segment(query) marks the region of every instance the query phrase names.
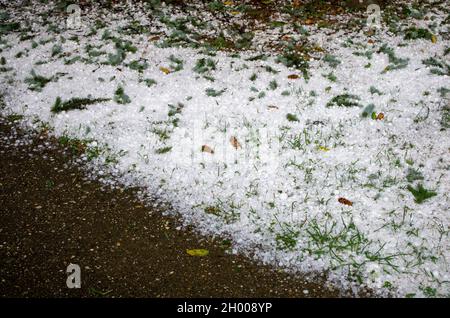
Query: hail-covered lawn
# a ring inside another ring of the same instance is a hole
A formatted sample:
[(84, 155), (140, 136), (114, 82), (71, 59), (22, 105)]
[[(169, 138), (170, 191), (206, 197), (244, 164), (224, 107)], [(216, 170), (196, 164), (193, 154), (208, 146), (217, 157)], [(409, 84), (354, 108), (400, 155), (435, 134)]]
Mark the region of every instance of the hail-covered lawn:
[[(328, 273), (329, 279), (344, 289), (357, 291), (367, 288), (380, 295), (414, 296), (450, 296), (449, 237), (450, 215), (450, 91), (449, 8), (443, 3), (412, 8), (401, 6), (401, 20), (393, 10), (383, 13), (382, 28), (373, 33), (361, 24), (359, 28), (321, 27), (311, 21), (291, 23), (291, 13), (275, 14), (275, 19), (251, 25), (253, 31), (246, 31), (243, 14), (250, 9), (232, 3), (215, 1), (216, 7), (193, 0), (190, 12), (153, 3), (144, 5), (127, 6), (115, 11), (98, 7), (82, 13), (82, 27), (76, 30), (66, 29), (66, 17), (52, 4), (29, 5), (26, 10), (13, 1), (0, 15), (0, 87), (4, 102), (2, 114), (33, 129), (44, 129), (64, 143), (85, 151), (82, 158), (97, 176), (113, 186), (140, 186), (147, 194), (169, 203), (187, 224), (194, 224), (201, 232), (231, 237), (234, 251), (250, 255), (260, 261), (301, 273)], [(348, 23), (353, 17), (343, 14), (335, 17), (337, 23)], [(222, 25), (237, 23), (231, 31)], [(219, 18), (228, 15), (227, 23)]]

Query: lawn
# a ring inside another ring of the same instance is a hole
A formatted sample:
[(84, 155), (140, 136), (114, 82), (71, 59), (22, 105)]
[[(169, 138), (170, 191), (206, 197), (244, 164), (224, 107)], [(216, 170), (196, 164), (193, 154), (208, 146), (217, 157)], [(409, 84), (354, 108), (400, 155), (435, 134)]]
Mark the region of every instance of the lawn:
[(66, 13), (67, 1), (31, 1), (24, 7), (11, 0), (0, 14), (0, 90), (4, 104), (0, 111), (28, 129), (44, 130), (82, 152), (80, 158), (93, 176), (114, 187), (142, 187), (142, 199), (153, 198), (172, 204), (172, 212), (204, 234), (225, 236), (232, 240), (232, 252), (251, 256), (257, 261), (304, 274), (328, 273), (328, 279), (343, 290), (359, 291), (366, 288), (381, 296), (420, 297), (450, 297), (449, 239), (450, 219), (450, 8), (445, 1), (403, 1), (381, 7), (379, 27), (368, 27), (366, 10), (309, 1), (216, 1), (204, 2), (196, 0), (171, 4), (154, 1), (80, 6), (81, 22)]

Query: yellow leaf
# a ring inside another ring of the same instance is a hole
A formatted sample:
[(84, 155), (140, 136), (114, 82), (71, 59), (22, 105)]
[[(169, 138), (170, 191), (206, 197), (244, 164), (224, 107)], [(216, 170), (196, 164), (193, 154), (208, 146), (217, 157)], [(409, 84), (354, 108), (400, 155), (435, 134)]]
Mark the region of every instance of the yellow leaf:
[(168, 74), (171, 72), (170, 69), (163, 67), (158, 68), (163, 72), (163, 73)]
[(202, 257), (203, 256), (207, 256), (209, 253), (209, 251), (205, 249), (188, 249), (186, 250), (187, 254), (188, 254), (192, 256), (198, 256)]
[(326, 147), (322, 146), (319, 146), (318, 149), (324, 151), (329, 151), (330, 149)]
[(230, 14), (235, 15), (237, 15), (241, 12), (237, 11), (231, 11)]
[(228, 6), (232, 6), (234, 4), (233, 1), (226, 1), (225, 0), (224, 5)]
[(432, 35), (431, 38), (432, 43), (436, 43), (437, 41), (437, 37), (434, 35)]

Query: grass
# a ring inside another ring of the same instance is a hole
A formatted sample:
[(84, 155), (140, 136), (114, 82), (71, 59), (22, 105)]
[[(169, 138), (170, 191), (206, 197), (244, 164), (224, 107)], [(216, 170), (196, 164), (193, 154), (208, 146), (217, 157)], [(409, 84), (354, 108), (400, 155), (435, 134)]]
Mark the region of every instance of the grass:
[(408, 65), (409, 61), (409, 58), (403, 59), (405, 58), (400, 58), (395, 55), (394, 49), (391, 48), (386, 45), (388, 44), (384, 44), (379, 50), (379, 52), (384, 53), (389, 56), (388, 57), (389, 61), (390, 64), (384, 69), (382, 73), (386, 73), (388, 71), (396, 70), (404, 68)]
[(422, 28), (411, 27), (405, 30), (404, 29), (405, 36), (404, 34), (404, 39), (407, 40), (412, 40), (421, 39), (432, 40), (433, 35), (428, 29)]
[(344, 94), (338, 95), (332, 98), (326, 105), (326, 107), (338, 106), (341, 107), (351, 107), (360, 106), (359, 102), (360, 98), (358, 96), (345, 93), (347, 94)]
[(369, 91), (372, 95), (376, 94), (381, 95), (383, 95), (383, 93), (375, 87), (373, 86), (372, 85), (369, 89)]
[(425, 189), (422, 184), (418, 184), (417, 188), (414, 188), (410, 185), (407, 186), (407, 188), (413, 195), (415, 199), (415, 202), (419, 204), (423, 203), (426, 200), (437, 195), (437, 193), (433, 191)]
[(326, 54), (323, 59), (323, 61), (329, 64), (332, 68), (335, 68), (342, 62), (335, 57), (335, 56), (328, 54)]
[(445, 61), (440, 61), (434, 57), (430, 57), (430, 58), (423, 60), (422, 63), (427, 66), (430, 67), (430, 73), (433, 74), (443, 76), (450, 76), (450, 64), (443, 62)]
[(140, 60), (136, 60), (129, 63), (128, 66), (130, 69), (138, 71), (140, 73), (141, 73), (146, 69), (148, 68), (148, 63), (145, 61)]
[(304, 56), (294, 50), (293, 46), (288, 46), (283, 53), (276, 58), (276, 62), (285, 65), (285, 66), (290, 68), (292, 67), (296, 69), (301, 71), (305, 79), (309, 79), (309, 64), (307, 60)]
[(31, 76), (26, 78), (24, 81), (27, 85), (28, 83), (28, 88), (32, 91), (34, 91), (41, 92), (44, 87), (50, 82), (53, 80), (53, 77), (49, 78), (36, 74), (34, 70), (31, 71)]
[(226, 90), (227, 89), (217, 90), (211, 88), (207, 88), (205, 91), (207, 96), (213, 97), (217, 97), (222, 95)]
[(153, 79), (145, 79), (142, 81), (146, 83), (145, 84), (149, 87), (150, 87), (157, 84), (157, 81)]
[(370, 242), (351, 220), (348, 224), (344, 224), (340, 227), (336, 221), (327, 219), (327, 221), (323, 224), (319, 224), (314, 218), (308, 225), (306, 232), (309, 238), (309, 242), (307, 250), (313, 255), (319, 258), (323, 255), (327, 254), (331, 255), (335, 263), (342, 265), (351, 262), (347, 257), (344, 257), (344, 253), (348, 252), (352, 252), (363, 256), (365, 251)]
[(443, 129), (447, 129), (450, 128), (450, 105), (446, 105), (442, 108), (442, 112), (441, 119), (440, 123)]
[(408, 168), (406, 177), (408, 182), (412, 183), (413, 182), (419, 180), (423, 180), (424, 178), (421, 172), (413, 168)]
[(57, 97), (57, 98), (54, 104), (51, 109), (51, 112), (55, 113), (59, 113), (63, 111), (75, 110), (76, 109), (81, 110), (86, 108), (86, 106), (104, 102), (111, 100), (109, 99), (99, 98), (95, 99), (91, 98), (73, 98), (67, 101), (63, 102), (60, 97)]
[(119, 104), (126, 104), (131, 103), (131, 101), (130, 97), (126, 94), (125, 93), (123, 87), (119, 86), (116, 90), (114, 96), (114, 101)]
[(294, 114), (288, 113), (286, 116), (287, 120), (291, 122), (297, 122), (299, 121), (298, 117)]
[(284, 250), (294, 250), (297, 245), (297, 243), (298, 237), (300, 233), (301, 232), (292, 230), (289, 226), (284, 226), (283, 229), (282, 233), (278, 233), (275, 238), (276, 242), (278, 248)]
[(198, 60), (197, 60), (196, 64), (193, 69), (195, 72), (201, 74), (212, 71), (212, 70), (216, 70), (216, 62), (213, 60), (209, 58), (202, 58)]
[(184, 62), (180, 59), (176, 58), (174, 55), (170, 55), (169, 60), (173, 63), (171, 63), (170, 67), (172, 71), (172, 72), (176, 72), (181, 70), (185, 67), (183, 66)]
[(164, 146), (166, 147), (157, 148), (155, 151), (156, 154), (164, 154), (170, 152), (172, 148), (171, 146)]
[(272, 90), (276, 90), (278, 88), (278, 84), (276, 80), (273, 80), (269, 82), (269, 89)]

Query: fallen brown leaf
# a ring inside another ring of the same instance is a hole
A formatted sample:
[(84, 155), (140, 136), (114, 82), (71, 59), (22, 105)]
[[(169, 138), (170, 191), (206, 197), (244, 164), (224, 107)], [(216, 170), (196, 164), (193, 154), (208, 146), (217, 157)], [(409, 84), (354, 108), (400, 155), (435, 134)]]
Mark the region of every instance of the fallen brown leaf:
[(214, 154), (214, 150), (210, 147), (207, 145), (202, 145), (201, 150), (202, 152), (206, 152), (212, 154)]
[(288, 74), (288, 79), (297, 79), (300, 77), (296, 74), (290, 74), (289, 76)]
[(235, 136), (233, 136), (230, 138), (230, 142), (235, 149), (242, 148), (241, 145)]
[(338, 202), (345, 205), (351, 206), (354, 204), (349, 200), (345, 198), (341, 197), (339, 199), (338, 197)]

